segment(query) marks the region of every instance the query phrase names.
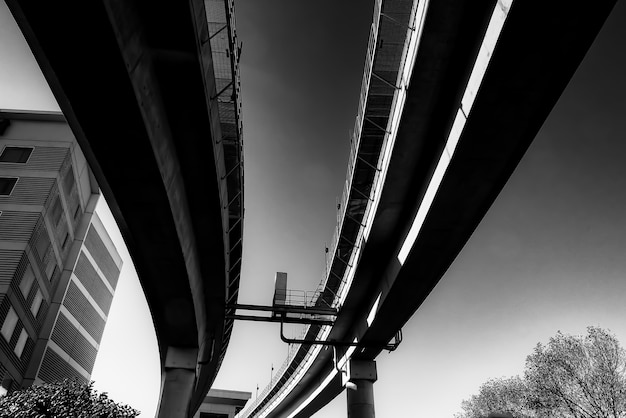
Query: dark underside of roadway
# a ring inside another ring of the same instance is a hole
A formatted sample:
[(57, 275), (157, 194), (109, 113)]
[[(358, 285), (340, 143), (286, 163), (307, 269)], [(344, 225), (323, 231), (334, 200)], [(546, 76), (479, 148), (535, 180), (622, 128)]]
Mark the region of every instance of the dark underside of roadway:
[(224, 322), (225, 270), (222, 216), (212, 144), (215, 129), (206, 94), (216, 88), (207, 84), (199, 60), (196, 29), (193, 20), (192, 2), (129, 2), (125, 1), (85, 2), (44, 2), (15, 0), (7, 2), (27, 40), (89, 163), (120, 228), (136, 268), (153, 318), (163, 366), (168, 346), (199, 349), (202, 362), (191, 405), (200, 403), (214, 378), (219, 364)]
[[(351, 341), (358, 336), (364, 347), (356, 351), (352, 358), (373, 360), (416, 311), (450, 266), (501, 191), (567, 85), (616, 2), (610, 0), (583, 5), (523, 2), (514, 2), (453, 157), (410, 255), (402, 267), (396, 257), (410, 228), (447, 139), (495, 3), (491, 1), (444, 1), (430, 2), (425, 25), (398, 134), (374, 224), (360, 258), (352, 287), (329, 338), (338, 341)], [(294, 391), (270, 416), (284, 416), (305, 400), (333, 369), (332, 349), (322, 351), (317, 361)], [(339, 374), (297, 417), (308, 417), (328, 403), (343, 390)], [(376, 317), (368, 330), (365, 319), (379, 294), (382, 298)]]

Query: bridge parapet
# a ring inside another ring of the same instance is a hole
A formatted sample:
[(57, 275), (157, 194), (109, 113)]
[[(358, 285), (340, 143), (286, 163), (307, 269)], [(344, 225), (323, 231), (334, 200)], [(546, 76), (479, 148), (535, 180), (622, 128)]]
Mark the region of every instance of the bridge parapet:
[[(239, 65), (241, 48), (238, 42), (235, 21), (234, 0), (204, 0), (215, 85), (208, 98), (213, 120), (219, 121), (220, 135), (213, 138), (214, 157), (218, 170), (226, 264), (226, 305), (237, 303), (241, 269), (244, 207), (243, 169), (243, 146)], [(223, 342), (219, 358), (218, 370), (225, 354), (233, 327), (233, 319), (225, 319)], [(206, 43), (206, 38), (200, 42)]]

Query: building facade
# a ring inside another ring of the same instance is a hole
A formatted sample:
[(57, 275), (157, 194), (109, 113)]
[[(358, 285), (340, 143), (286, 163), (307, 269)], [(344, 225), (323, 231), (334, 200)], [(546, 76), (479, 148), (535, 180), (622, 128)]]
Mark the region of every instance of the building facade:
[(121, 259), (94, 210), (99, 196), (99, 189), (83, 155), (62, 115), (58, 113), (7, 112), (0, 112), (0, 375), (2, 391), (12, 390), (38, 383), (73, 377), (83, 381), (89, 380), (120, 271)]

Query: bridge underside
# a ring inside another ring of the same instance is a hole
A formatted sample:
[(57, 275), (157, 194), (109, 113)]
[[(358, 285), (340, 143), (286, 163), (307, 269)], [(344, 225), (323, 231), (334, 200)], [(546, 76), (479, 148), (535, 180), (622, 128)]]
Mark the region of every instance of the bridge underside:
[[(369, 237), (359, 260), (353, 284), (329, 338), (338, 341), (351, 341), (357, 336), (363, 346), (352, 354), (353, 359), (373, 360), (416, 311), (447, 270), (495, 200), (541, 127), (585, 55), (615, 3), (611, 0), (582, 5), (516, 1), (512, 6), (455, 151), (418, 236), (405, 262), (401, 264), (397, 257), (422, 201), (457, 114), (466, 85), (496, 2), (488, 1), (437, 0), (430, 2), (402, 117), (380, 201)], [(339, 372), (316, 396), (313, 391), (334, 371), (332, 350), (321, 350), (317, 360), (292, 391), (268, 416), (272, 417), (287, 416), (308, 398), (308, 404), (294, 416), (310, 417), (344, 390)], [(369, 327), (365, 320), (380, 294), (380, 301), (376, 315)]]
[(45, 2), (8, 0), (8, 5), (26, 38), (57, 100), (90, 164), (123, 235), (136, 268), (154, 321), (163, 369), (171, 347), (181, 352), (198, 353), (189, 366), (194, 372), (190, 411), (197, 409), (214, 378), (221, 361), (223, 338), (226, 271), (225, 267), (223, 215), (212, 141), (219, 137), (219, 119), (208, 98), (215, 93), (211, 56), (200, 53), (208, 36), (203, 1), (160, 1), (152, 2), (114, 0), (99, 2)]

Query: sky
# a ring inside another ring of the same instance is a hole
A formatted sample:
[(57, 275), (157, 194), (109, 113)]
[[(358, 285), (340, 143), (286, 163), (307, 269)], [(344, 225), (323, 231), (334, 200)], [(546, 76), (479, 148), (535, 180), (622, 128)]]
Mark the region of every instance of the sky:
[[(558, 331), (581, 335), (589, 324), (609, 329), (626, 345), (626, 192), (626, 56), (626, 4), (617, 5), (573, 79), (495, 203), (436, 288), (403, 329), (404, 341), (394, 353), (383, 352), (377, 359), (378, 379), (374, 386), (377, 416), (451, 417), (482, 382), (490, 378), (523, 373), (524, 359), (538, 342), (544, 342)], [(334, 207), (343, 187), (349, 146), (349, 132), (354, 123), (372, 9), (372, 1), (312, 2), (238, 0), (236, 4), (237, 32), (243, 44), (241, 66), (243, 110), (246, 213), (240, 303), (271, 304), (275, 271), (289, 272), (289, 289), (313, 290), (322, 278), (325, 245), (331, 240), (336, 220)], [(93, 376), (99, 388), (145, 412), (141, 416), (153, 416), (160, 384), (156, 346), (147, 309), (127, 254)], [(287, 346), (280, 341), (277, 324), (236, 322), (228, 352), (213, 387), (251, 392), (254, 399), (257, 385), (262, 389), (287, 356)], [(3, 3), (0, 14), (0, 109), (55, 109), (55, 103)], [(315, 418), (345, 417), (345, 393), (315, 415)], [(106, 219), (106, 207), (100, 206), (97, 211)]]

